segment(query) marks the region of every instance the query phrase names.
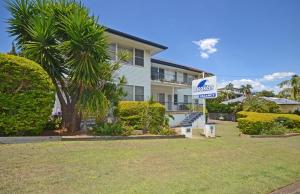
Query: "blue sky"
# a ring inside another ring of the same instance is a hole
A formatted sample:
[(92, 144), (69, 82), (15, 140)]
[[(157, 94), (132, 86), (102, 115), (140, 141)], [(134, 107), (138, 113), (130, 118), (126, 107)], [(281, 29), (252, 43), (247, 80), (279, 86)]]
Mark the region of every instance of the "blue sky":
[[(98, 16), (101, 23), (109, 27), (147, 39), (167, 46), (170, 48), (154, 57), (198, 68), (214, 73), (218, 76), (219, 86), (232, 82), (237, 86), (248, 83), (252, 84), (256, 90), (265, 89), (273, 89), (278, 90), (275, 85), (282, 80), (288, 78), (292, 73), (300, 74), (300, 0), (210, 0), (166, 1), (154, 0), (150, 1), (138, 0), (128, 0), (124, 1), (114, 0), (105, 1), (97, 0), (83, 0), (84, 4), (90, 8), (91, 12)], [(4, 8), (3, 0), (1, 1), (0, 14), (1, 21), (0, 30), (0, 52), (6, 52), (10, 49), (12, 40), (6, 32), (7, 24), (3, 21), (10, 16)]]

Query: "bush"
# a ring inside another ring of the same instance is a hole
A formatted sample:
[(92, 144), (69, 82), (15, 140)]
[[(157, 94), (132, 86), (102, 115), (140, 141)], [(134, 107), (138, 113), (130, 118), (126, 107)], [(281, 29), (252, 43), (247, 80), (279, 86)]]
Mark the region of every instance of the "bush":
[(131, 126), (135, 130), (144, 130), (149, 131), (158, 130), (165, 126), (165, 107), (162, 105), (158, 103), (141, 102), (131, 101), (121, 101), (118, 106), (118, 110), (117, 115), (122, 123), (126, 126)]
[(275, 135), (283, 134), (285, 133), (294, 131), (295, 129), (300, 127), (300, 116), (292, 114), (282, 114), (266, 113), (246, 112), (242, 111), (237, 114), (238, 118), (238, 127), (242, 133), (252, 135), (260, 135), (264, 134)]
[(208, 112), (217, 113), (233, 113), (235, 110), (235, 106), (225, 104), (215, 103), (209, 103), (208, 102), (207, 107)]
[(0, 135), (37, 135), (41, 133), (48, 120), (52, 110), (55, 98), (54, 87), (47, 73), (36, 63), (30, 60), (20, 57), (10, 55), (0, 54), (0, 129)]
[(55, 116), (51, 116), (47, 123), (46, 124), (44, 128), (44, 130), (55, 130), (61, 128), (62, 122), (62, 118), (60, 117)]
[(125, 136), (130, 135), (133, 129), (134, 128), (127, 127), (123, 127), (121, 123), (99, 123), (101, 124), (96, 124), (93, 128), (92, 133), (95, 135), (101, 135), (118, 136), (123, 135)]
[(264, 113), (280, 113), (280, 108), (275, 102), (269, 101), (259, 97), (252, 97), (244, 101), (243, 106), (243, 111), (255, 112)]

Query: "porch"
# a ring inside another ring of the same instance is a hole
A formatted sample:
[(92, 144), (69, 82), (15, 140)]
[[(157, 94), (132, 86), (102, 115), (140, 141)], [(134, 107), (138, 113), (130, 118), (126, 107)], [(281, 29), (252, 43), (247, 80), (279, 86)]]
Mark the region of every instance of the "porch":
[(156, 102), (158, 102), (162, 104), (166, 107), (166, 111), (171, 112), (181, 112), (186, 113), (191, 112), (194, 110), (201, 111), (202, 113), (202, 101), (200, 104), (198, 99), (192, 99), (192, 94), (191, 87), (185, 86), (179, 85), (181, 84), (165, 83), (161, 83), (153, 82), (152, 80), (151, 89), (151, 94)]

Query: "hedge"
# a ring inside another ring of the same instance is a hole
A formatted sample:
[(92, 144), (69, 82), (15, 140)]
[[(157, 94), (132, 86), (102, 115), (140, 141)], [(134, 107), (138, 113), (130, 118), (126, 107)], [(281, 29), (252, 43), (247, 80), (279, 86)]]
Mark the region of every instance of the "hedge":
[(254, 135), (271, 134), (275, 135), (283, 134), (289, 132), (298, 131), (297, 127), (298, 128), (300, 128), (300, 116), (293, 114), (282, 114), (270, 113), (266, 113), (248, 112), (242, 111), (237, 113), (238, 119), (238, 127), (241, 131), (241, 132), (245, 134)]
[(143, 102), (131, 101), (123, 101), (119, 102), (117, 115), (121, 122), (128, 126), (132, 126), (135, 130), (148, 130), (152, 131), (154, 130), (158, 130), (164, 127), (165, 121), (165, 107), (162, 105), (158, 103), (153, 103), (142, 101)]
[(0, 54), (0, 129), (0, 136), (17, 135), (37, 135), (41, 133), (51, 114), (55, 97), (55, 90), (50, 78), (40, 65), (30, 60), (21, 57), (10, 55)]

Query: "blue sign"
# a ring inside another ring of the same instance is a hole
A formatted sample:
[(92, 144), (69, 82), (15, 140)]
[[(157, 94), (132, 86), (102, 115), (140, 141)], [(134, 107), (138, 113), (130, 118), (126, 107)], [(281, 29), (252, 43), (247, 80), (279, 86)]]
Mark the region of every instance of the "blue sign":
[(217, 96), (217, 85), (216, 76), (211, 76), (213, 77), (208, 77), (203, 79), (193, 80), (192, 85), (192, 94), (196, 100), (197, 99), (199, 98), (202, 99), (216, 98)]

